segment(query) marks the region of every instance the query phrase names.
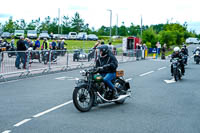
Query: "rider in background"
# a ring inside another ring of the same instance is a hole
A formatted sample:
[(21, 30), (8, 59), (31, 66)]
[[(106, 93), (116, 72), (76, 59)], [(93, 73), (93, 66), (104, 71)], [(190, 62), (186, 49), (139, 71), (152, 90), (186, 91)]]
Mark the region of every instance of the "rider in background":
[[(177, 58), (181, 60), (179, 60), (181, 69), (182, 75), (184, 75), (185, 71), (184, 65), (180, 51), (180, 48), (179, 47), (175, 47), (174, 50), (173, 54), (171, 56), (172, 59)], [(171, 64), (171, 73), (173, 77), (173, 68)]]
[(118, 62), (115, 56), (112, 54), (107, 45), (102, 45), (97, 48), (100, 50), (100, 57), (97, 59), (96, 64), (96, 68), (100, 69), (99, 70), (99, 73), (104, 77), (103, 80), (105, 84), (109, 86), (110, 91), (113, 91), (113, 96), (116, 100), (118, 98), (118, 94), (116, 89), (111, 81), (116, 78), (116, 71), (118, 66)]

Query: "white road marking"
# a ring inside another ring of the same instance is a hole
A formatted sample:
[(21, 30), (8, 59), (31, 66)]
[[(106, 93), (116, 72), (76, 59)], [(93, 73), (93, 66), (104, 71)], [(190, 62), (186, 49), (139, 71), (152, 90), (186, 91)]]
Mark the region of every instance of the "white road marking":
[(157, 69), (160, 70), (167, 68), (165, 67), (163, 67), (161, 68)]
[(79, 80), (79, 78), (73, 78), (71, 79), (67, 79), (70, 80)]
[(54, 79), (61, 80), (65, 80), (66, 77), (59, 77), (57, 78)]
[(141, 77), (149, 74), (154, 72), (155, 71), (152, 71), (139, 75)]
[(174, 80), (174, 78), (170, 80), (163, 80), (168, 84), (177, 82)]
[(71, 100), (67, 102), (60, 105), (59, 105), (47, 110), (37, 114), (32, 117), (36, 118), (39, 117), (48, 113), (62, 107), (68, 104), (72, 103), (72, 100)]
[(10, 133), (12, 131), (10, 130), (6, 130), (6, 131), (1, 132), (3, 133)]
[(14, 125), (16, 127), (17, 127), (31, 120), (32, 119), (25, 119), (20, 122)]
[(129, 78), (124, 81), (129, 81), (133, 79), (131, 78)]

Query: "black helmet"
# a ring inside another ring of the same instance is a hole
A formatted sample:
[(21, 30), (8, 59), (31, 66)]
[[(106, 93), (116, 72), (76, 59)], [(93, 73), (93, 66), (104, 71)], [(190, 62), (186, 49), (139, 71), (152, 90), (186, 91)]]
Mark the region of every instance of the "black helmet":
[(105, 56), (107, 53), (108, 55), (109, 49), (107, 45), (102, 45), (97, 48), (101, 51), (99, 52), (102, 52), (102, 56)]

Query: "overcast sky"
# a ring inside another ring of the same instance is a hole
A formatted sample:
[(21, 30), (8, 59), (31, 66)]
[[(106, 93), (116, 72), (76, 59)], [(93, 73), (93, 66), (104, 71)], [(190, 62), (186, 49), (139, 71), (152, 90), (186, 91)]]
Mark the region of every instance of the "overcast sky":
[(149, 25), (153, 24), (166, 23), (168, 19), (171, 22), (178, 22), (182, 25), (185, 21), (189, 23), (189, 28), (195, 29), (197, 33), (200, 33), (200, 17), (199, 12), (200, 0), (50, 0), (16, 0), (5, 0), (1, 1), (0, 16), (0, 22), (3, 23), (11, 16), (12, 16), (14, 20), (19, 19), (24, 19), (29, 23), (32, 19), (36, 19), (39, 17), (42, 19), (47, 16), (54, 17), (58, 17), (58, 8), (60, 8), (61, 16), (64, 15), (71, 17), (74, 16), (75, 12), (78, 12), (85, 21), (85, 23), (88, 23), (90, 27), (95, 27), (97, 30), (101, 25), (109, 26), (110, 22), (110, 13), (106, 10), (111, 8), (112, 12), (112, 25), (116, 25), (117, 15), (118, 13), (118, 19), (119, 27), (124, 20), (126, 26), (130, 26), (131, 23), (136, 24), (134, 25), (140, 24), (140, 19), (142, 15), (144, 25)]

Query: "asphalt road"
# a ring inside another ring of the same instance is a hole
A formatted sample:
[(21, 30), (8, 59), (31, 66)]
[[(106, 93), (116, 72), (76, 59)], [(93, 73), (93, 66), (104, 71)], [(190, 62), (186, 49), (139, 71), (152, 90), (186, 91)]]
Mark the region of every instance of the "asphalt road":
[[(200, 65), (196, 65), (193, 60), (193, 58), (190, 58), (185, 75), (181, 81), (175, 82), (165, 82), (168, 81), (173, 81), (170, 75), (170, 64), (169, 60), (145, 60), (120, 64), (119, 69), (125, 69), (125, 79), (131, 79), (130, 83), (132, 92), (132, 97), (126, 100), (125, 104), (121, 105), (111, 104), (107, 104), (92, 108), (91, 112), (81, 113), (76, 110), (72, 102), (72, 94), (76, 78), (81, 78), (78, 70), (60, 73), (48, 75), (4, 83), (0, 83), (0, 132), (9, 133), (9, 132), (18, 133), (67, 133), (65, 132), (74, 133), (127, 133), (200, 133), (200, 89), (199, 84), (200, 76)], [(192, 51), (197, 46), (193, 45), (188, 48)]]

